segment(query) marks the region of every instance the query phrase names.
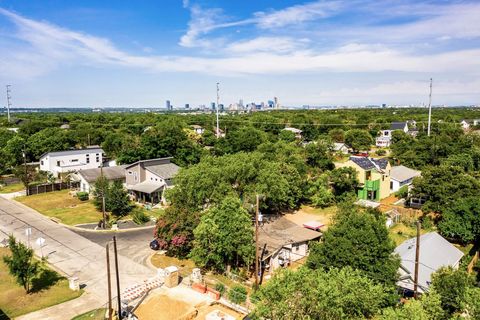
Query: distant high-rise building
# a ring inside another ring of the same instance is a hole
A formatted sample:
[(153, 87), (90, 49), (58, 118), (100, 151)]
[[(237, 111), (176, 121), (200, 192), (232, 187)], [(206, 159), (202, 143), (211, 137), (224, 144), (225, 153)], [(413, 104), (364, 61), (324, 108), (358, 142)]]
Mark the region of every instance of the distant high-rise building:
[(239, 106), (243, 108), (244, 104), (243, 106), (243, 99), (240, 99), (238, 105), (239, 103)]
[(188, 103), (186, 104), (185, 105), (185, 109), (189, 109), (190, 107)]
[(274, 101), (272, 100), (268, 100), (267, 104), (269, 108), (273, 108), (275, 105)]
[(275, 108), (279, 108), (280, 107), (279, 102), (277, 97), (274, 97), (274, 106)]
[(166, 108), (168, 111), (172, 110), (172, 106), (170, 100), (166, 100)]
[(224, 105), (223, 104), (219, 104), (219, 111), (224, 111)]
[(215, 102), (211, 102), (210, 107), (211, 105), (211, 110), (215, 110), (216, 109), (216, 105)]

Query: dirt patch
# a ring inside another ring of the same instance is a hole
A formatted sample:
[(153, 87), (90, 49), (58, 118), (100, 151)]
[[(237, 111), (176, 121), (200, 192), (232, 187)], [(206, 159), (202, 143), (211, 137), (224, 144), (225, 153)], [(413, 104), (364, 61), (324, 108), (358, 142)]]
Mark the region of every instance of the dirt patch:
[(170, 320), (177, 319), (183, 315), (187, 314), (190, 311), (194, 310), (193, 306), (184, 301), (170, 298), (167, 294), (161, 294), (159, 295), (151, 296), (137, 309), (135, 313), (139, 319), (146, 320)]
[(310, 207), (311, 206), (302, 206), (301, 208), (293, 213), (285, 214), (285, 218), (286, 218), (296, 224), (301, 226), (305, 223), (311, 221), (318, 221), (326, 226), (321, 229), (325, 230), (331, 223), (332, 218), (337, 211), (337, 207), (333, 206), (322, 209)]
[(227, 315), (229, 315), (235, 318), (236, 319), (243, 319), (244, 315), (220, 304), (214, 304), (210, 305), (206, 305), (199, 308), (197, 316), (193, 319), (198, 320), (205, 320), (207, 315), (212, 312), (217, 311), (217, 310)]

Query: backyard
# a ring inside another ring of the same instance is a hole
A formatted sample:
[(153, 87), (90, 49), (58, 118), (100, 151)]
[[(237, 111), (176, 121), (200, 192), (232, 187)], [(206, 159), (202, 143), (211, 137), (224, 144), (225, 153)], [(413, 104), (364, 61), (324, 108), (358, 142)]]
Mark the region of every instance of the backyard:
[(24, 187), (23, 183), (19, 182), (20, 183), (15, 183), (7, 185), (4, 185), (0, 186), (0, 193), (9, 193), (16, 192), (20, 191), (25, 190), (25, 185)]
[(6, 248), (0, 248), (0, 320), (9, 319), (54, 305), (79, 297), (83, 291), (73, 291), (69, 288), (67, 280), (45, 266), (42, 266), (42, 270), (39, 276), (34, 280), (31, 294), (26, 294), (23, 288), (16, 283), (14, 278), (9, 274), (7, 266), (3, 263), (3, 256), (10, 254), (10, 250)]

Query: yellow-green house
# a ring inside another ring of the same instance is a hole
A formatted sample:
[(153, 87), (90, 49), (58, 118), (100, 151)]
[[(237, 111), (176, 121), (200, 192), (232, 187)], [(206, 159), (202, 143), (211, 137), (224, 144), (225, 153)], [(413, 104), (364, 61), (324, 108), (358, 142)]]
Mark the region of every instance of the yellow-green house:
[(357, 190), (357, 197), (360, 199), (378, 201), (389, 196), (390, 194), (390, 176), (391, 166), (387, 159), (383, 158), (373, 158), (361, 156), (351, 156), (347, 162), (338, 164), (337, 167), (353, 167), (357, 172), (357, 177), (359, 184)]

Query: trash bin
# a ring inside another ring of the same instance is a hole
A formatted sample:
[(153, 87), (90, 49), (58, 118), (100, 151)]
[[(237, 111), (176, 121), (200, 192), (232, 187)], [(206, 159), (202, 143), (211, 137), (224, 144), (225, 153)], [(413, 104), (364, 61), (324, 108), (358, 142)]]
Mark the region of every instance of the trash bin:
[(78, 291), (79, 289), (79, 281), (78, 277), (70, 277), (69, 280), (69, 288), (74, 291)]

